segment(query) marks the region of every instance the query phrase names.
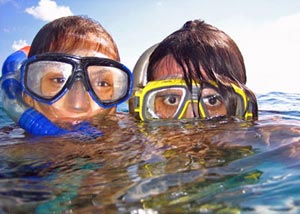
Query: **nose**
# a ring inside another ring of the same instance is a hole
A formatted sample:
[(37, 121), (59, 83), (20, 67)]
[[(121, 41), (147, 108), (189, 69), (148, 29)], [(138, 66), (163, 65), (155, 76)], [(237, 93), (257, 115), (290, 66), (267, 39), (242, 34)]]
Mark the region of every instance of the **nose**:
[(198, 103), (194, 102), (190, 102), (192, 103), (189, 103), (186, 109), (186, 110), (183, 115), (182, 118), (198, 118), (200, 117)]
[(66, 105), (67, 105), (69, 109), (82, 112), (88, 111), (88, 110), (90, 106), (90, 102), (89, 95), (84, 86), (84, 85), (80, 79), (75, 81), (71, 88), (66, 95)]

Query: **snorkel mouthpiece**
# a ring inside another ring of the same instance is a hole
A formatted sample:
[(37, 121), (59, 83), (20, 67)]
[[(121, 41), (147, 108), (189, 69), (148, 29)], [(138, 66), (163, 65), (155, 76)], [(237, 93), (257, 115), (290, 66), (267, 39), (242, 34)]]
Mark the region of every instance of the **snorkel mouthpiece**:
[(21, 116), (18, 122), (19, 125), (29, 133), (35, 135), (63, 135), (69, 133), (71, 132), (69, 131), (61, 128), (52, 123), (51, 121), (42, 114), (34, 109), (35, 108), (27, 108)]

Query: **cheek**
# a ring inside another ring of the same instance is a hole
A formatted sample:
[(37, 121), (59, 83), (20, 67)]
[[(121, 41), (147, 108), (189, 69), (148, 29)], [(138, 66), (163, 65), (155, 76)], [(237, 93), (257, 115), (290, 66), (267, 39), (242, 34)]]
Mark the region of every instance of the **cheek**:
[(52, 121), (54, 121), (57, 117), (57, 115), (54, 107), (53, 109), (53, 106), (50, 106), (46, 104), (40, 103), (34, 100), (33, 101), (33, 105), (32, 107), (34, 108), (45, 116)]
[(162, 102), (156, 101), (155, 104), (155, 114), (160, 118), (165, 119), (163, 118), (168, 118), (166, 112), (168, 112), (168, 111), (167, 107), (162, 104)]
[(24, 93), (23, 95), (23, 99), (25, 102), (27, 104), (31, 107), (33, 107), (34, 103), (34, 99), (29, 96), (28, 95)]
[(96, 116), (96, 117), (101, 119), (102, 118), (106, 115), (112, 115), (116, 113), (116, 107), (106, 109), (101, 107), (90, 98), (90, 105), (87, 111), (81, 112), (74, 111), (73, 109), (68, 108), (64, 99), (64, 97), (61, 98), (61, 99), (51, 105), (40, 103), (34, 100), (33, 103), (33, 107), (40, 112), (50, 120), (55, 123), (60, 123), (66, 121), (74, 120), (78, 120), (80, 118), (84, 120), (88, 120), (88, 119)]
[(215, 107), (206, 107), (208, 113), (210, 117), (223, 116), (227, 115), (227, 112), (226, 107), (224, 103), (220, 104), (219, 106)]
[(100, 107), (98, 104), (91, 100), (90, 101), (91, 105), (90, 106), (91, 117), (92, 116), (99, 114), (109, 114), (109, 113), (111, 109), (111, 108), (108, 109)]

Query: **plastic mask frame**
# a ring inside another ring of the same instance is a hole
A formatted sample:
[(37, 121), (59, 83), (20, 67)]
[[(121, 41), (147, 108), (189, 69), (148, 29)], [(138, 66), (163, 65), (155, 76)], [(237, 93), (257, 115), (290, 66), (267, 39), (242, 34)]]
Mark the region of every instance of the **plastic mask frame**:
[[(33, 56), (29, 58), (22, 64), (21, 69), (21, 73), (20, 80), (23, 90), (31, 97), (39, 102), (45, 103), (51, 105), (65, 95), (68, 90), (70, 89), (74, 82), (80, 78), (86, 90), (95, 102), (100, 106), (104, 108), (110, 108), (116, 106), (125, 101), (129, 98), (132, 92), (133, 83), (133, 79), (131, 71), (124, 65), (118, 62), (111, 59), (106, 58), (92, 57), (81, 57), (73, 55), (56, 53), (47, 53)], [(72, 65), (72, 73), (66, 81), (65, 85), (62, 88), (55, 96), (49, 99), (43, 97), (36, 94), (29, 89), (26, 84), (27, 73), (28, 65), (42, 60), (47, 61), (64, 62)], [(97, 97), (96, 93), (92, 89), (86, 69), (90, 65), (94, 65), (105, 66), (119, 69), (126, 73), (127, 79), (127, 90), (125, 94), (117, 100), (110, 102), (103, 102)]]
[[(145, 87), (137, 89), (134, 94), (134, 111), (138, 116), (140, 120), (145, 121), (149, 121), (157, 119), (162, 119), (158, 117), (149, 119), (146, 113), (148, 111), (144, 109), (148, 108), (147, 105), (147, 99), (149, 95), (152, 91), (170, 88), (181, 88), (188, 94), (184, 94), (184, 99), (181, 100), (177, 110), (175, 114), (173, 115), (172, 119), (181, 119), (186, 111), (190, 103), (197, 102), (199, 107), (199, 114), (200, 118), (205, 119), (210, 118), (206, 109), (203, 99), (199, 99), (199, 95), (196, 95), (188, 90), (187, 86), (184, 80), (180, 79), (174, 79), (170, 80), (150, 81), (145, 86)], [(250, 120), (254, 117), (249, 107), (250, 103), (250, 98), (248, 97), (243, 89), (232, 83), (230, 83), (235, 93), (238, 97), (239, 106), (241, 109), (237, 111), (237, 115), (247, 120)], [(193, 82), (193, 89), (197, 89), (199, 94), (201, 90), (201, 84)], [(217, 82), (211, 81), (207, 84), (214, 88), (218, 88)]]

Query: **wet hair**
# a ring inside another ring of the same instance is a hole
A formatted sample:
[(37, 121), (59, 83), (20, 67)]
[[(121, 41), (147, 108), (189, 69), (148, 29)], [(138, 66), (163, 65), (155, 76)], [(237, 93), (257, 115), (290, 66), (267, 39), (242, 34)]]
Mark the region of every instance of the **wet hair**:
[(157, 69), (165, 59), (171, 62), (165, 62), (170, 64), (175, 61), (180, 67), (183, 72), (183, 78), (191, 91), (192, 85), (192, 81), (203, 82), (215, 81), (218, 85), (218, 90), (224, 99), (226, 106), (228, 115), (236, 116), (240, 115), (239, 102), (237, 96), (232, 88), (231, 83), (235, 84), (242, 88), (249, 97), (249, 105), (253, 114), (253, 118), (257, 119), (257, 104), (255, 96), (245, 85), (247, 80), (245, 67), (243, 57), (237, 45), (227, 34), (213, 26), (208, 24), (201, 20), (187, 21), (180, 30), (178, 30), (168, 36), (158, 45), (150, 56), (147, 71), (147, 81), (154, 80), (154, 74), (159, 71)]
[[(118, 50), (116, 45), (110, 34), (103, 28), (101, 24), (90, 18), (83, 16), (67, 16), (55, 20), (43, 26), (37, 34), (33, 40), (29, 54), (29, 57), (38, 54), (53, 52), (60, 53), (69, 53), (75, 50), (92, 50), (100, 52), (117, 61), (120, 61)], [(91, 38), (92, 35), (95, 38)]]

